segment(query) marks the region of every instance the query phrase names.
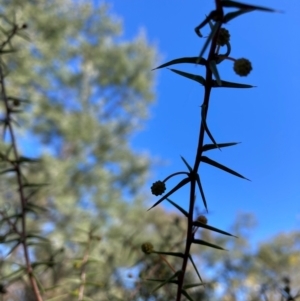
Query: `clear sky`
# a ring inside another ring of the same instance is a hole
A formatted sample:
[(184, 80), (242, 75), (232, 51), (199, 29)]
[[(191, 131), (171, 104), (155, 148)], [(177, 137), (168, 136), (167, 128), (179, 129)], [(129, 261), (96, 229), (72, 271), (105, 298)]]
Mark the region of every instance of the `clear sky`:
[[(299, 55), (300, 41), (299, 31), (300, 27), (300, 1), (258, 0), (246, 2), (283, 10), (285, 13), (274, 13), (252, 12), (234, 20), (225, 26), (231, 33), (232, 57), (237, 58), (245, 57), (252, 61), (253, 72), (247, 78), (242, 78), (233, 73), (231, 61), (224, 62), (219, 69), (221, 78), (225, 80), (251, 84), (258, 87), (251, 89), (215, 89), (212, 93), (208, 118), (208, 124), (217, 142), (243, 142), (237, 146), (207, 153), (209, 157), (235, 170), (251, 180), (246, 181), (209, 166), (201, 165), (200, 172), (209, 208), (209, 223), (225, 230), (229, 228), (238, 212), (250, 212), (256, 215), (258, 223), (252, 236), (255, 241), (266, 239), (282, 231), (300, 230), (300, 160), (299, 156), (300, 140), (300, 107), (299, 103), (300, 81), (300, 59)], [(134, 147), (139, 150), (148, 150), (154, 156), (163, 159), (166, 164), (155, 167), (152, 181), (161, 180), (171, 173), (186, 169), (180, 158), (181, 154), (193, 165), (200, 122), (200, 106), (202, 102), (204, 89), (198, 84), (175, 74), (166, 69), (157, 72), (157, 101), (151, 111), (151, 117), (144, 129), (133, 141)], [(134, 38), (141, 28), (145, 30), (148, 39), (155, 44), (162, 55), (160, 63), (181, 57), (198, 55), (205, 40), (196, 36), (194, 29), (210, 11), (214, 4), (212, 0), (191, 1), (175, 0), (110, 0), (113, 12), (123, 18), (124, 26), (124, 38)], [(188, 209), (188, 190), (183, 190), (170, 198)], [(204, 75), (204, 69), (195, 66), (177, 65), (176, 69)], [(201, 31), (205, 35), (209, 33), (209, 27)], [(198, 197), (199, 205), (204, 209)], [(158, 199), (153, 197), (153, 203)]]

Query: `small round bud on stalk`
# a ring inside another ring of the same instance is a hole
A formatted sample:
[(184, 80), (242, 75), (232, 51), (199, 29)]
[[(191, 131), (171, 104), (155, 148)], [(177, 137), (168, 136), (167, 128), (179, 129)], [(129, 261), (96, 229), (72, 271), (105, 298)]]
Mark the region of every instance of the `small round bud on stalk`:
[(228, 30), (224, 28), (221, 28), (218, 35), (217, 41), (217, 45), (223, 46), (227, 43), (229, 42), (230, 38), (230, 34)]
[(151, 187), (152, 194), (157, 195), (155, 196), (161, 195), (165, 192), (166, 188), (165, 183), (161, 181), (158, 181), (154, 183), (153, 184)]
[(234, 63), (234, 69), (235, 73), (241, 76), (246, 76), (251, 72), (252, 68), (251, 62), (247, 59), (243, 58), (239, 58), (241, 59), (237, 59)]
[(145, 244), (144, 242), (141, 246), (141, 250), (146, 254), (150, 254), (154, 251), (154, 247), (153, 246), (150, 242), (146, 242)]
[(204, 215), (200, 215), (197, 219), (198, 222), (205, 224), (207, 224), (208, 220), (207, 219)]

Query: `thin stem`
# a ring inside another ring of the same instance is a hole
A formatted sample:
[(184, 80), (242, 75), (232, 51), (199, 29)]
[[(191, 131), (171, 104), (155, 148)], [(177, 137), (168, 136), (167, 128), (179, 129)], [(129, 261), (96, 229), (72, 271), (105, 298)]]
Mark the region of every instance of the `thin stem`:
[(78, 297), (78, 301), (82, 301), (84, 297), (84, 293), (86, 278), (86, 266), (89, 258), (90, 248), (91, 239), (89, 236), (89, 238), (86, 249), (84, 253), (84, 255), (82, 261), (81, 270), (80, 274), (81, 282), (79, 289)]
[(227, 56), (223, 56), (221, 55), (217, 57), (220, 59), (225, 60), (227, 60), (225, 59), (230, 60), (234, 62), (237, 60), (235, 59)]
[(167, 260), (165, 257), (160, 254), (158, 254), (162, 261), (163, 260), (175, 274), (175, 272), (176, 272), (174, 268), (172, 266)]
[(185, 172), (178, 172), (174, 173), (170, 175), (162, 181), (165, 182), (174, 176), (184, 174), (185, 175), (189, 175), (189, 173)]
[(178, 278), (178, 285), (177, 296), (176, 300), (179, 301), (181, 300), (181, 293), (184, 280), (185, 273), (188, 261), (190, 250), (190, 249), (194, 234), (193, 233), (193, 224), (192, 226), (193, 220), (193, 213), (195, 194), (195, 189), (196, 183), (193, 179), (191, 182), (190, 197), (190, 205), (188, 218), (187, 237), (184, 255), (181, 271), (181, 273)]
[(0, 49), (3, 50), (6, 45), (9, 44), (11, 40), (16, 33), (19, 29), (19, 27), (15, 24), (12, 29), (8, 36), (7, 35), (7, 39), (0, 45)]
[[(186, 270), (192, 242), (194, 238), (193, 223), (194, 208), (195, 200), (196, 181), (196, 177), (200, 165), (202, 152), (205, 133), (205, 129), (203, 124), (201, 121), (200, 126), (198, 143), (193, 170), (191, 174), (190, 191), (189, 211), (188, 218), (187, 237), (185, 249), (184, 256), (182, 264), (181, 273), (178, 277), (178, 287), (176, 301), (181, 301), (182, 289)], [(209, 103), (212, 86), (212, 72), (208, 65), (210, 61), (214, 60), (216, 52), (218, 34), (221, 27), (221, 21), (212, 40), (206, 66), (206, 74), (204, 98), (202, 104), (202, 108), (204, 111), (203, 117), (206, 118), (208, 113)], [(215, 0), (217, 16), (222, 20), (223, 16), (223, 11), (220, 0)]]
[[(35, 297), (37, 301), (43, 301), (42, 297), (35, 278), (33, 272), (28, 250), (27, 238), (26, 221), (26, 204), (27, 202), (24, 191), (20, 165), (19, 162), (19, 156), (15, 136), (11, 122), (10, 116), (11, 112), (9, 105), (4, 82), (4, 76), (1, 64), (0, 66), (0, 72), (1, 92), (5, 107), (6, 111), (6, 121), (5, 125), (7, 126), (11, 141), (12, 148), (15, 159), (16, 164), (14, 164), (17, 180), (20, 199), (21, 209), (21, 222), (20, 241), (23, 247), (24, 257), (25, 258), (27, 274), (33, 290)], [(1, 47), (5, 46), (5, 42)], [(10, 35), (8, 39), (11, 39)]]

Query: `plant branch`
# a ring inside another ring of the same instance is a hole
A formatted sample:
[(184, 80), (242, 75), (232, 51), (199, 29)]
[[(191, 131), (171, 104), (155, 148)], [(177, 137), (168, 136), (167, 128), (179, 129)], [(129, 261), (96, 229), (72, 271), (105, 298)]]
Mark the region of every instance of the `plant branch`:
[(87, 243), (87, 246), (85, 250), (81, 265), (80, 279), (81, 281), (79, 289), (78, 297), (78, 301), (80, 301), (84, 300), (84, 292), (86, 280), (86, 267), (89, 257), (90, 249), (91, 239), (89, 236), (89, 239)]
[[(190, 185), (190, 190), (189, 213), (188, 218), (187, 237), (185, 249), (184, 256), (182, 264), (181, 273), (178, 278), (178, 287), (176, 301), (181, 301), (182, 289), (186, 270), (189, 257), (191, 245), (194, 237), (193, 224), (193, 219), (195, 199), (196, 181), (196, 177), (200, 165), (200, 161), (202, 153), (205, 131), (203, 121), (200, 124), (198, 143), (194, 166), (192, 173), (193, 176)], [(210, 95), (213, 83), (212, 80), (212, 72), (208, 65), (210, 61), (214, 60), (216, 51), (218, 34), (220, 30), (222, 24), (220, 23), (213, 38), (211, 44), (208, 56), (205, 67), (206, 67), (206, 73), (204, 99), (203, 98), (202, 109), (204, 110), (202, 118), (206, 119), (208, 111), (209, 105)], [(220, 4), (220, 1), (216, 0), (216, 11), (217, 17), (221, 19), (223, 15), (223, 10)]]
[[(18, 187), (20, 201), (21, 207), (21, 231), (16, 231), (16, 233), (20, 235), (20, 242), (23, 247), (23, 249), (26, 266), (27, 275), (31, 284), (35, 297), (37, 301), (43, 301), (37, 282), (34, 276), (33, 271), (32, 265), (30, 259), (27, 241), (26, 216), (26, 207), (27, 201), (25, 196), (22, 177), (18, 150), (15, 135), (11, 121), (12, 121), (11, 117), (12, 111), (6, 92), (4, 77), (3, 68), (0, 64), (0, 79), (1, 95), (4, 102), (6, 113), (4, 124), (4, 134), (7, 127), (11, 142), (11, 144), (15, 162), (13, 166), (15, 170)], [(13, 36), (17, 31), (18, 27), (15, 25), (10, 35), (8, 36), (6, 41), (1, 44), (1, 51), (7, 43), (9, 43)]]

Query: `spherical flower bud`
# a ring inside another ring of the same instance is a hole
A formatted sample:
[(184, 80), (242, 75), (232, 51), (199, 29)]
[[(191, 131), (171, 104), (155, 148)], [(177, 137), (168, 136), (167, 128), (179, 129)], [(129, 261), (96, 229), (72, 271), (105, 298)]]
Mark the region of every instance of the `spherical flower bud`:
[(217, 42), (218, 45), (223, 46), (228, 42), (229, 42), (230, 38), (230, 34), (228, 30), (224, 28), (221, 28), (218, 35)]
[(141, 246), (141, 250), (146, 254), (151, 254), (154, 250), (153, 245), (149, 242), (145, 242), (147, 243), (143, 243)]
[(20, 100), (16, 99), (13, 100), (13, 105), (16, 106), (20, 106)]
[(252, 68), (251, 62), (247, 59), (243, 58), (239, 58), (241, 59), (237, 59), (234, 63), (234, 69), (235, 73), (241, 76), (246, 76), (251, 72)]
[(153, 184), (151, 187), (152, 194), (156, 195), (156, 196), (160, 195), (164, 193), (166, 189), (165, 183), (161, 181), (158, 181), (154, 183)]
[(198, 215), (197, 221), (204, 224), (207, 224), (208, 220), (207, 219), (204, 215), (200, 215), (199, 217)]

